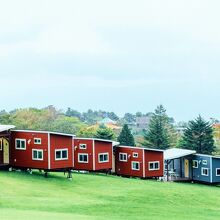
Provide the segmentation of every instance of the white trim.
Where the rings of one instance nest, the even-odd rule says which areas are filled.
[[[89,162],[89,154],[87,153],[78,153],[78,163],[84,163],[88,164]],[[87,161],[80,161],[80,156],[87,156]]]
[[[50,140],[50,133],[48,133],[48,169],[51,169],[51,160],[50,151],[51,147]]]
[[[219,176],[220,176],[220,173],[219,175],[217,174],[217,170],[220,170],[220,168],[216,168],[216,176]]]
[[[68,148],[64,148],[60,149],[55,149],[55,161],[59,161],[68,160]],[[56,153],[60,151],[61,153],[61,158],[56,158]],[[62,152],[65,151],[67,152],[67,157],[65,158],[62,157]]]
[[[132,161],[131,164],[131,169],[135,171],[139,171],[140,169],[140,162],[138,161]],[[134,168],[133,165],[134,164],[138,164],[138,169]]]
[[[32,133],[36,133],[49,134],[60,135],[74,137],[76,136],[72,134],[70,134],[57,132],[43,131],[27,130],[13,130],[13,132],[23,132]]]
[[[133,152],[132,154],[133,158],[138,158],[138,152]],[[135,155],[136,155],[136,156],[135,157]]]
[[[196,169],[197,169],[199,164],[198,160],[192,160],[192,167]],[[194,162],[198,163],[197,164],[197,166],[194,166],[193,163]]]
[[[142,149],[150,151],[164,152],[164,150],[150,148],[142,147],[128,146],[122,146],[120,145],[115,147],[120,148],[126,148],[137,149],[141,149],[142,151]]]
[[[32,160],[41,161],[43,161],[44,158],[43,151],[44,153],[43,149],[32,149]],[[34,157],[34,151],[37,151],[37,157],[38,157],[38,152],[41,152],[42,154],[42,158],[35,158]]]
[[[92,142],[93,146],[93,170],[95,170],[95,157],[96,159],[95,150],[95,140],[93,138]]]
[[[204,176],[209,176],[209,169],[204,167],[201,167],[201,175]],[[207,175],[203,174],[203,170],[207,170]]]
[[[160,169],[160,161],[149,161],[148,163],[148,167],[149,171],[161,170]],[[152,163],[154,168],[151,169],[150,166]],[[155,168],[155,164],[158,164],[158,168]]]
[[[15,149],[18,150],[26,150],[26,139],[16,138],[15,141]],[[25,146],[25,148],[18,148],[17,145],[17,141],[20,141],[20,145],[22,140],[23,142],[24,140]]]
[[[109,153],[107,152],[103,153],[99,153],[98,156],[98,162],[101,163],[108,163],[109,161]],[[107,160],[105,161],[100,161],[100,156],[102,155],[107,155]]]
[[[73,164],[73,168],[75,165],[75,157],[74,159],[75,153],[75,148],[74,137],[72,140],[72,158],[73,162],[72,160]]]
[[[220,155],[214,156],[215,155],[202,154],[194,154],[197,156],[207,157],[211,158],[215,158],[220,159]]]
[[[37,145],[41,145],[41,138],[34,138],[34,144]],[[40,142],[35,142],[35,141],[39,141]]]
[[[3,138],[1,138],[0,141],[0,151],[4,150],[3,149]]]
[[[81,143],[79,145],[79,149],[84,150],[88,149],[87,148],[87,144]],[[85,147],[82,147],[83,146]]]
[[[143,176],[145,179],[145,171],[146,173],[145,168],[145,152],[143,148]]]
[[[127,153],[125,153],[119,152],[119,161],[123,162],[127,162],[128,161],[128,157]],[[124,159],[120,159],[120,155],[126,156],[126,157],[125,161]]]

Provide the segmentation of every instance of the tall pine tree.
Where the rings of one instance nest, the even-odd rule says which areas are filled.
[[[155,111],[152,116],[150,121],[148,130],[146,132],[144,137],[145,139],[144,145],[151,148],[164,149],[166,149],[170,147],[169,130],[170,124],[169,119],[166,113],[166,111],[162,105],[159,105],[155,110]]]
[[[194,120],[189,122],[188,126],[184,133],[183,137],[180,144],[180,147],[194,150],[198,153],[207,154],[211,154],[215,149],[213,135],[213,129],[210,123],[205,121],[200,115]]]
[[[106,127],[107,126],[101,125],[100,125],[96,133],[95,137],[97,138],[109,140],[113,140],[115,139],[115,135],[111,129]]]
[[[135,143],[134,138],[127,124],[126,123],[123,127],[121,132],[120,133],[118,139],[118,143],[119,141],[121,145],[128,146],[135,146]]]

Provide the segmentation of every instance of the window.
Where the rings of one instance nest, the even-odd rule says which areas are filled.
[[[26,139],[15,139],[15,149],[22,150],[26,150]]]
[[[127,153],[119,153],[119,161],[127,162]]]
[[[207,160],[202,160],[202,164],[204,165],[207,165]]]
[[[220,176],[220,168],[216,168],[216,176]]]
[[[80,144],[79,147],[79,149],[87,149],[87,145],[85,144]]]
[[[99,163],[109,162],[109,154],[107,153],[100,153],[99,156]]]
[[[208,168],[202,168],[201,171],[201,175],[206,176],[210,175],[208,173]]]
[[[198,160],[193,160],[193,168],[198,168]]]
[[[41,144],[41,138],[34,138],[34,144]]]
[[[149,162],[149,170],[159,170],[160,166],[158,165],[160,164],[159,161],[151,161],[153,162]]]
[[[138,162],[132,161],[132,170],[140,170],[140,163]]]
[[[133,156],[134,158],[138,158],[138,153],[133,152]]]
[[[55,160],[67,160],[68,158],[68,149],[62,149],[58,150],[55,150]]]
[[[43,160],[43,150],[33,149],[32,150],[32,160]]]
[[[78,162],[81,163],[88,163],[88,154],[78,154]]]

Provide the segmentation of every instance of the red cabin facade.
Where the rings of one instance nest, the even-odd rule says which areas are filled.
[[[164,173],[164,168],[163,151],[161,150],[145,148],[138,147],[122,146],[118,146],[115,150],[115,171],[117,175],[128,176],[132,176],[136,177],[145,178],[162,177]]]
[[[52,170],[71,169],[73,166],[73,135],[58,133],[54,132],[38,131],[33,131],[17,130],[11,132],[11,160],[10,164],[14,167],[21,168],[40,169],[48,171]]]
[[[100,139],[84,138],[74,138],[74,166],[73,166],[75,170],[97,171],[109,171],[112,169],[113,163],[113,157],[112,159],[113,153],[113,141],[104,140]]]

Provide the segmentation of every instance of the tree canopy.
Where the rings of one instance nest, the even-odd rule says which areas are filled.
[[[122,130],[119,135],[118,139],[117,139],[120,144],[126,146],[135,146],[135,143],[134,138],[127,124],[125,124],[122,129]]]

